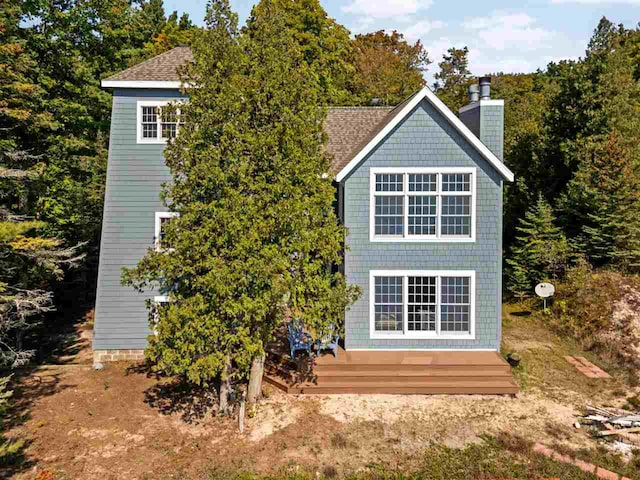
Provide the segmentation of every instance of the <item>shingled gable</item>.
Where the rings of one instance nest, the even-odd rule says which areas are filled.
[[[452,126],[508,181],[513,181],[514,175],[462,122],[429,88],[425,87],[412,95],[396,107],[329,107],[324,127],[328,137],[327,151],[332,157],[332,170],[336,176],[336,181],[341,181],[419,104],[423,100],[427,101],[449,121]],[[177,72],[178,68],[193,58],[189,47],[177,47],[107,78],[102,81],[102,86],[106,88],[180,88],[181,83]]]
[[[499,158],[484,145],[469,129],[428,87],[424,87],[395,108],[376,127],[370,134],[369,139],[355,154],[344,167],[337,172],[336,179],[339,182],[346,178],[348,174],[356,168],[360,163],[403,119],[407,117],[420,102],[424,100],[428,101],[489,163],[493,167],[502,175],[504,179],[510,182],[514,181],[514,175]]]

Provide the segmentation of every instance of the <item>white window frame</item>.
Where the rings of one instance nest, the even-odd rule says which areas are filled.
[[[166,249],[162,249],[160,245],[160,237],[161,223],[162,219],[169,219],[180,215],[176,212],[155,212],[154,238],[154,246],[155,250],[159,252],[162,251],[166,251]],[[168,249],[170,251],[172,249]]]
[[[371,270],[369,274],[370,328],[370,339],[422,339],[445,340],[475,340],[476,336],[475,313],[476,281],[476,272],[471,270]],[[441,315],[441,277],[466,277],[470,279],[469,285],[470,291],[470,327],[469,332],[454,332],[440,333]],[[408,279],[411,276],[425,277],[429,276],[436,277],[436,297],[437,301],[436,312],[436,332],[414,331],[408,331]],[[403,332],[383,332],[375,330],[375,277],[403,277]]]
[[[156,327],[159,320],[158,318],[157,307],[163,304],[171,302],[168,295],[158,295],[153,297],[153,307],[154,309],[152,313],[153,317],[153,323],[154,325],[153,332],[156,337],[158,333]]]
[[[371,242],[438,242],[445,243],[449,242],[472,243],[476,241],[476,203],[477,181],[477,167],[440,167],[404,168],[386,167],[384,168],[370,168],[370,192],[369,207],[370,217],[369,230]],[[441,236],[441,223],[442,196],[471,196],[471,206],[470,236]],[[402,236],[386,235],[375,235],[375,199],[377,195],[398,196],[404,196],[403,206],[404,224]],[[413,195],[432,195],[438,197],[437,206],[436,235],[408,235],[409,197]],[[470,174],[470,184],[471,192],[441,192],[442,174]],[[436,191],[432,192],[409,192],[409,174],[437,174]],[[403,175],[403,192],[375,192],[377,174],[396,174]]]
[[[142,112],[144,107],[158,107],[161,109],[165,106],[172,103],[181,103],[177,100],[139,100],[137,103],[137,113],[136,117],[137,125],[137,144],[166,144],[169,137],[162,137],[162,122],[161,111],[158,112],[156,121],[157,125],[157,130],[158,136],[155,138],[143,138],[142,120],[143,118]],[[178,123],[176,126],[177,131],[176,136],[179,132],[180,124]],[[178,107],[177,111],[177,115],[180,116],[180,110]]]

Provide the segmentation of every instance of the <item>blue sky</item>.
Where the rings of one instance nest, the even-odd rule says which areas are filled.
[[[527,1],[485,0],[460,1],[446,0],[320,0],[328,14],[344,25],[354,34],[380,30],[398,30],[411,40],[421,39],[434,62],[426,78],[431,79],[444,52],[451,46],[461,47],[465,45],[470,49],[470,69],[475,76],[498,71],[513,72],[529,72],[543,67],[550,61],[581,56],[594,28],[603,14],[616,23],[632,27],[640,20],[640,0],[531,0]],[[187,11],[195,22],[201,24],[207,0],[165,0],[166,11]],[[245,20],[254,2],[250,0],[231,0],[232,7],[239,13],[241,22]]]

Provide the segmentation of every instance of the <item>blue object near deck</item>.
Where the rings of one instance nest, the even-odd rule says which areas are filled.
[[[308,333],[304,332],[301,322],[297,321],[293,321],[287,324],[288,332],[288,342],[289,340],[291,358],[293,361],[296,350],[306,350],[310,354],[311,354],[313,342],[312,337]]]
[[[339,335],[336,331],[335,327],[330,328],[330,332],[320,339],[316,341],[317,350],[317,354],[320,356],[321,350],[325,350],[330,349],[335,357],[337,357],[338,348],[339,340]]]

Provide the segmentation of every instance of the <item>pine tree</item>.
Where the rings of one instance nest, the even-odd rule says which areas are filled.
[[[447,54],[444,54],[442,60],[439,64],[440,71],[434,75],[436,80],[433,85],[433,89],[441,100],[453,111],[456,112],[467,103],[468,93],[468,87],[472,79],[471,74],[468,68],[468,49],[465,45],[461,50],[454,47],[448,49]]]
[[[524,292],[530,292],[536,284],[544,280],[559,278],[566,269],[570,256],[570,247],[560,228],[555,225],[556,221],[552,208],[540,194],[538,199],[527,211],[517,227],[517,233],[516,241],[506,261],[507,265],[507,289],[516,296],[522,296]]]
[[[640,210],[640,180],[639,165],[634,161],[631,151],[622,145],[621,136],[614,130],[604,138],[594,137],[581,144],[578,150],[581,160],[581,167],[569,184],[562,203],[565,215],[581,226],[577,240],[588,259],[597,265],[616,264],[628,270],[637,271],[640,267],[640,219],[637,214]]]
[[[334,188],[328,175],[330,163],[322,148],[324,111],[318,105],[324,92],[289,29],[279,17],[255,19],[243,35],[237,32],[237,16],[230,10],[227,0],[216,0],[210,5],[205,31],[198,35],[193,45],[194,63],[185,77],[190,99],[183,107],[187,122],[175,142],[165,150],[166,161],[174,177],[164,194],[170,209],[180,214],[167,226],[167,239],[173,250],[169,253],[150,251],[135,269],[124,272],[123,281],[140,289],[156,284],[170,293],[171,304],[160,312],[147,353],[158,369],[185,377],[192,382],[209,386],[219,375],[226,387],[231,379],[241,382],[247,377],[251,364],[263,360],[266,346],[287,314],[302,318],[308,329],[321,336],[330,324],[339,325],[348,304],[353,300],[357,289],[347,287],[344,277],[327,266],[340,264],[344,235],[333,208]]]

